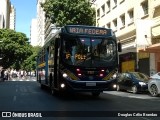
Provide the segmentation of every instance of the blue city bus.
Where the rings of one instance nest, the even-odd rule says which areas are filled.
[[[89,26],[81,25],[66,25],[56,32],[51,39],[45,42],[45,44],[39,52],[37,59],[37,81],[40,83],[41,87],[48,86],[51,90],[51,94],[57,94],[65,91],[78,92],[91,92],[93,96],[99,96],[102,91],[108,90],[111,82],[109,81],[118,68],[118,54],[121,50],[121,44],[117,40],[115,35],[112,29],[108,29],[100,27]]]

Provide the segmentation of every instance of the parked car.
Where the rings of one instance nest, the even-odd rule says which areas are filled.
[[[149,82],[148,85],[148,89],[150,93],[153,97],[159,96],[160,94],[160,79],[156,78],[152,78]]]
[[[138,72],[123,72],[125,73],[121,73],[117,79],[117,91],[123,90],[130,91],[136,94],[136,93],[146,91],[148,91],[148,82],[150,78],[148,78],[150,77],[142,73]]]
[[[157,72],[157,73],[149,77],[155,79],[160,79],[160,72]]]

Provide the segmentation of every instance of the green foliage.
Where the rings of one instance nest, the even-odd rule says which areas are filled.
[[[17,32],[13,30],[7,29],[0,29],[0,52],[2,55],[2,59],[0,61],[0,66],[2,66],[4,68],[8,68],[12,66],[14,66],[15,69],[20,69],[21,65],[26,58],[32,54],[31,47],[28,43],[28,39],[24,33]]]
[[[52,23],[59,27],[61,27],[68,24],[72,24],[89,25],[95,25],[95,11],[92,7],[91,9],[91,3],[86,0],[46,0],[46,2],[42,4],[42,6],[46,14],[46,17],[50,18]]]
[[[39,46],[34,46],[36,47],[31,47],[32,53],[34,53],[30,56],[23,62],[22,67],[23,69],[27,71],[31,71],[36,69],[36,60],[37,54],[41,47]]]

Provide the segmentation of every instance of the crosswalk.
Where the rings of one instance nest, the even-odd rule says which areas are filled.
[[[36,78],[34,77],[27,77],[23,78],[13,78],[9,80],[6,81],[36,81]]]
[[[26,80],[20,79],[13,79],[8,81],[37,81],[34,79],[24,79]]]

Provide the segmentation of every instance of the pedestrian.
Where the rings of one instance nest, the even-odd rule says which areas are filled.
[[[3,82],[5,80],[4,73],[5,72],[3,68],[1,72],[1,78]]]
[[[8,76],[8,70],[5,70],[4,75],[5,80],[9,80],[8,79],[9,74]]]
[[[20,72],[21,78],[22,78],[24,74],[22,69]]]

